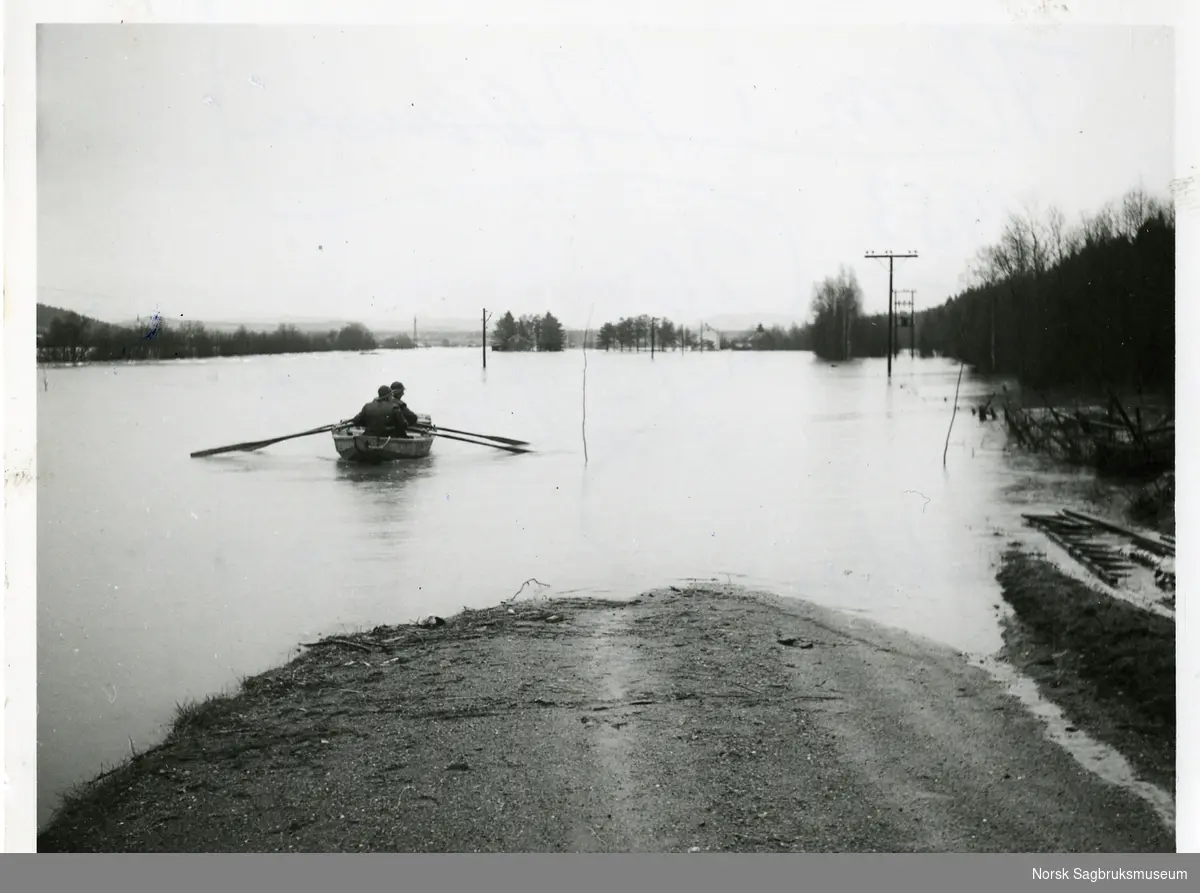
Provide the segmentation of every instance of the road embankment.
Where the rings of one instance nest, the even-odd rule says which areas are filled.
[[[651,591],[628,602],[569,600],[518,603],[462,613],[433,628],[387,627],[322,642],[288,664],[247,680],[236,694],[184,709],[165,743],[74,792],[39,839],[40,851],[524,851],[690,851],[1089,852],[1174,851],[1173,834],[1141,799],[1092,775],[1044,735],[1042,726],[1003,686],[960,654],[803,603],[725,585]]]

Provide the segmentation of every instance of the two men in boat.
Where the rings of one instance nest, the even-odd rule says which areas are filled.
[[[351,424],[363,426],[369,436],[406,436],[408,425],[416,423],[417,418],[396,395],[396,387],[403,395],[403,385],[397,382],[391,386],[381,385],[376,398],[363,406],[359,413],[351,420]]]

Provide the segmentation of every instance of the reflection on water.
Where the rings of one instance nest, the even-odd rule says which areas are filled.
[[[432,474],[435,461],[433,455],[400,463],[361,464],[335,459],[332,463],[337,481],[353,493],[355,524],[362,527],[362,536],[386,546],[412,540],[411,510],[413,502],[418,500],[417,488]]]
[[[881,360],[825,366],[806,354],[686,354],[588,353],[586,466],[581,431],[581,358],[577,353],[496,355],[483,375],[475,351],[435,349],[51,369],[38,397],[39,799],[43,818],[64,785],[85,777],[156,739],[176,702],[220,690],[287,658],[296,644],[327,633],[493,604],[535,577],[550,595],[571,591],[620,598],[686,578],[728,580],[818,601],[986,655],[1001,644],[994,616],[996,559],[1040,491],[1022,483],[1041,474],[1035,463],[1013,464],[995,423],[983,424],[964,410],[997,388],[966,376],[944,469],[942,459],[958,368],[950,362],[898,360],[890,386]],[[410,406],[447,426],[529,440],[538,451],[525,455],[438,438],[428,459],[361,467],[338,459],[329,434],[287,440],[261,451],[191,460],[191,450],[305,430],[348,416],[385,381],[405,380]]]
[[[334,463],[338,479],[360,486],[365,494],[379,497],[402,490],[411,481],[429,476],[434,469],[435,457],[431,455],[423,458],[407,460],[403,462],[374,464],[354,463],[339,459]]]

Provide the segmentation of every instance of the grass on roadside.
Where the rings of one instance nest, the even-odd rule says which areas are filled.
[[[1015,615],[1005,630],[1005,656],[1037,682],[1047,697],[1056,703],[1074,722],[1121,751],[1143,776],[1174,789],[1176,712],[1175,629],[1174,621],[1101,593],[1057,570],[1049,561],[1012,549],[1005,555],[998,579]]]

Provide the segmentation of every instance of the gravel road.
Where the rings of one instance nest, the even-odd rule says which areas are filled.
[[[72,799],[39,841],[40,851],[678,851],[1101,852],[1174,851],[1173,834],[1140,799],[1095,777],[1044,736],[1040,723],[962,655],[800,602],[717,585],[647,593],[628,603],[575,600],[519,603],[460,615],[433,629],[385,628],[311,649],[291,664],[250,680],[236,697],[211,701],[181,721],[165,744],[130,763]]]

